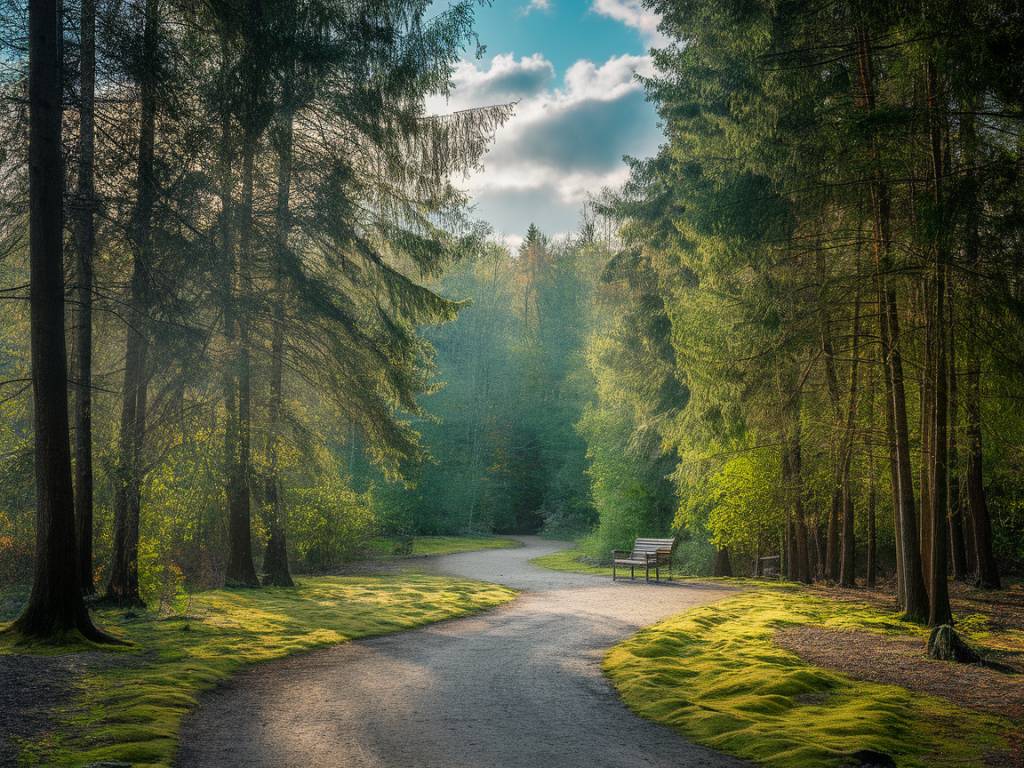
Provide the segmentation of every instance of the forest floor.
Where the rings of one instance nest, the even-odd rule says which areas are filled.
[[[295,589],[216,590],[194,594],[173,610],[160,612],[101,609],[93,613],[99,625],[133,643],[119,650],[31,648],[13,645],[0,634],[0,765],[84,766],[103,761],[123,761],[137,767],[170,765],[184,716],[196,705],[198,695],[248,665],[355,639],[396,632],[488,609],[513,599],[514,590],[465,579],[410,573],[395,574],[299,578]]]

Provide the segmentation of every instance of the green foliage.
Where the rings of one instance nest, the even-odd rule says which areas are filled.
[[[1008,750],[1009,721],[957,707],[943,699],[910,692],[902,688],[859,681],[806,663],[772,643],[775,631],[790,625],[815,625],[835,629],[912,634],[926,641],[921,629],[867,607],[812,598],[803,591],[769,591],[761,590],[697,609],[645,629],[608,652],[603,668],[630,708],[640,715],[669,726],[701,744],[775,768],[849,765],[854,753],[869,748],[892,756],[900,767],[979,765],[992,753]]]
[[[315,571],[334,567],[360,554],[376,531],[376,521],[372,510],[371,499],[354,491],[340,479],[328,476],[314,486],[305,488],[290,488],[287,495],[288,523],[296,560],[300,568]]]
[[[370,471],[361,473],[362,482],[374,484],[375,507],[381,511],[384,532],[427,534],[496,532],[579,531],[593,522],[586,479],[583,441],[573,428],[592,389],[579,356],[589,303],[590,282],[587,265],[596,257],[586,246],[575,242],[551,243],[534,227],[516,256],[495,244],[450,269],[438,284],[441,295],[468,302],[455,322],[431,330],[426,334],[436,351],[437,388],[424,400],[425,416],[414,422],[433,460],[407,472],[413,488],[384,483]]]
[[[102,658],[85,661],[85,672],[71,700],[60,708],[58,735],[40,744],[23,746],[22,763],[28,766],[79,766],[104,761],[124,761],[141,768],[170,767],[184,715],[195,707],[198,695],[246,666],[355,639],[394,632],[487,609],[512,599],[515,592],[495,585],[426,575],[299,578],[295,589],[217,590],[184,597],[180,611],[162,616],[155,612],[127,613],[106,609],[96,612],[97,623],[133,643],[129,648],[107,652],[120,656],[113,664]],[[8,642],[0,647],[0,654],[15,651]]]

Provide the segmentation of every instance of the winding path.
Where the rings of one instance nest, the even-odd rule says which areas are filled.
[[[253,668],[203,697],[199,710],[185,724],[178,768],[382,768],[620,768],[625,766],[732,768],[747,764],[689,743],[666,728],[636,717],[623,705],[599,669],[604,650],[644,625],[729,594],[724,588],[695,584],[653,585],[611,582],[609,578],[551,571],[530,565],[528,559],[560,549],[566,545],[524,536],[524,548],[475,552],[430,559],[430,570],[505,584],[524,591],[515,601],[485,614],[373,639],[359,641]]]

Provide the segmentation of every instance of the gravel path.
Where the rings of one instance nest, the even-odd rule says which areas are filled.
[[[251,669],[203,697],[199,710],[185,724],[178,768],[262,767],[285,768],[616,768],[631,766],[730,768],[747,765],[690,743],[666,728],[634,716],[621,702],[599,669],[604,650],[644,625],[730,594],[725,588],[692,584],[612,583],[609,578],[551,571],[530,565],[528,560],[566,545],[524,536],[524,548],[475,552],[431,559],[423,568],[505,584],[525,592],[510,604],[481,615],[315,652]]]

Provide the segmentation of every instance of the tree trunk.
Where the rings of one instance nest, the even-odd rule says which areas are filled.
[[[280,120],[278,140],[278,181],[276,207],[276,266],[274,291],[275,295],[272,341],[269,447],[268,454],[269,472],[266,491],[270,533],[263,564],[264,582],[271,585],[289,587],[294,585],[289,569],[286,539],[286,526],[278,462],[278,449],[282,425],[284,336],[286,283],[284,264],[287,254],[290,225],[289,201],[292,166],[293,120],[290,101],[290,90],[286,82],[284,98],[285,107]]]
[[[115,521],[111,567],[105,599],[122,605],[141,604],[138,577],[138,555],[143,465],[142,459],[146,428],[148,375],[147,370],[148,347],[149,275],[152,268],[152,219],[156,196],[156,184],[154,162],[157,76],[155,70],[157,57],[159,16],[157,0],[146,0],[143,39],[144,59],[148,65],[140,76],[140,131],[137,167],[137,198],[132,224],[133,269],[127,301],[129,324],[126,333],[125,371],[122,398],[117,486],[114,501]]]
[[[965,413],[967,420],[967,495],[971,519],[972,550],[976,568],[978,585],[984,588],[999,589],[1001,582],[992,547],[992,532],[983,479],[983,463],[981,405],[981,366],[978,351],[978,324],[977,311],[969,313],[968,330],[967,391],[965,401]],[[968,116],[964,121],[961,129],[965,160],[968,167],[967,210],[967,233],[965,247],[965,256],[973,274],[977,274],[980,260],[979,220],[980,212],[977,198],[976,163],[976,141],[974,119]]]
[[[95,593],[93,571],[93,511],[94,483],[92,449],[92,314],[93,268],[95,244],[94,138],[95,50],[95,0],[82,0],[80,23],[80,72],[79,155],[75,231],[77,316],[75,326],[75,510],[80,585],[84,595]]]
[[[234,401],[236,407],[234,443],[229,449],[231,460],[228,471],[227,490],[229,521],[228,561],[226,571],[226,584],[230,586],[259,587],[252,554],[250,477],[251,473],[251,371],[249,347],[249,320],[247,310],[234,313],[237,332],[234,359],[236,394]],[[242,148],[242,186],[239,217],[238,291],[240,295],[250,295],[251,289],[249,271],[251,267],[253,198],[253,169],[256,140],[251,131],[246,131]]]
[[[840,572],[840,585],[844,587],[855,587],[855,521],[853,495],[851,477],[851,467],[856,423],[859,380],[860,303],[859,286],[855,294],[849,400],[848,405],[846,426],[843,437],[842,454],[842,493],[843,503],[842,546]],[[858,257],[858,287],[859,285],[859,255]]]
[[[36,487],[36,536],[33,586],[25,609],[10,629],[17,633],[34,638],[57,639],[78,632],[92,640],[112,640],[94,627],[82,598],[76,541],[67,399],[67,367],[64,323],[62,109],[61,15],[58,0],[35,0],[29,4],[29,169],[30,333],[33,396],[34,460]]]
[[[949,433],[947,499],[952,575],[955,580],[965,581],[968,573],[960,496],[958,440],[958,384],[954,307],[954,288],[951,274],[947,278],[948,287],[947,302],[948,353]]]
[[[899,513],[900,546],[903,563],[903,605],[905,617],[914,621],[925,621],[928,616],[928,599],[922,574],[909,447],[909,434],[902,362],[899,346],[899,321],[896,294],[889,281],[891,268],[890,203],[888,186],[881,174],[875,143],[872,136],[872,151],[876,169],[871,191],[874,226],[873,249],[881,290],[887,347],[885,354],[893,421],[893,450],[897,480],[894,504]],[[859,67],[865,109],[871,114],[875,107],[870,42],[866,27],[859,30]]]
[[[716,548],[713,570],[713,576],[720,577],[729,577],[733,576],[730,555],[727,546],[722,548]]]
[[[877,543],[876,522],[877,500],[877,485],[876,468],[874,458],[874,447],[872,443],[875,429],[875,378],[872,374],[869,380],[869,390],[867,395],[868,405],[868,428],[864,446],[867,454],[868,462],[868,493],[867,526],[868,539],[867,546],[866,584],[868,589],[874,589],[877,581]]]
[[[250,311],[244,302],[234,318],[237,329],[237,343],[234,357],[237,392],[235,425],[236,431],[227,486],[229,513],[229,547],[226,581],[229,585],[252,587],[259,586],[252,555],[251,502],[251,408],[252,398],[250,332]],[[262,27],[262,0],[248,0],[243,22],[242,84],[244,92],[241,107],[242,144],[241,195],[238,220],[239,245],[238,249],[237,294],[245,300],[251,299],[255,294],[252,282],[253,257],[253,213],[254,165],[259,139],[265,126],[259,108],[263,96]]]
[[[931,139],[934,195],[938,223],[935,250],[934,317],[927,325],[931,329],[933,357],[933,412],[934,420],[932,428],[930,515],[931,553],[929,592],[930,603],[929,626],[952,625],[952,617],[948,593],[947,539],[948,535],[947,486],[948,414],[947,385],[948,379],[945,330],[946,275],[947,265],[944,228],[945,223],[943,181],[942,128],[937,111],[937,79],[934,62],[928,62],[926,69],[928,110]]]
[[[921,315],[924,319],[925,332],[924,337],[925,361],[921,370],[920,387],[920,418],[921,452],[919,468],[919,539],[921,550],[922,572],[926,584],[930,582],[931,546],[932,533],[931,518],[931,499],[933,458],[932,451],[934,443],[933,429],[935,416],[934,412],[935,350],[936,339],[931,316],[934,300],[931,282],[932,276],[926,274],[922,277],[921,294]]]
[[[840,544],[839,540],[840,518],[843,506],[843,444],[838,445],[833,441],[831,447],[832,471],[832,485],[827,528],[824,565],[824,577],[827,581],[834,582],[838,580],[840,575]],[[835,429],[833,434],[838,434],[841,420],[840,411],[840,398],[833,346],[826,319],[821,317],[822,350],[825,367],[827,389],[832,409],[833,421]],[[825,279],[823,259],[819,254],[819,279],[823,283]]]
[[[799,398],[796,404],[793,431],[789,453],[790,465],[789,473],[795,524],[795,561],[793,569],[793,579],[805,583],[811,583],[811,572],[809,562],[808,531],[803,503],[800,413]]]
[[[889,347],[884,296],[879,285],[878,298],[879,316],[880,359],[883,384],[884,406],[886,429],[886,444],[888,449],[890,485],[892,502],[893,522],[896,562],[896,595],[898,607],[902,609],[907,605],[905,601],[903,552],[899,508],[900,490],[898,477],[899,473],[896,450],[895,427],[895,418],[893,404],[892,382],[888,372],[887,356]]]

